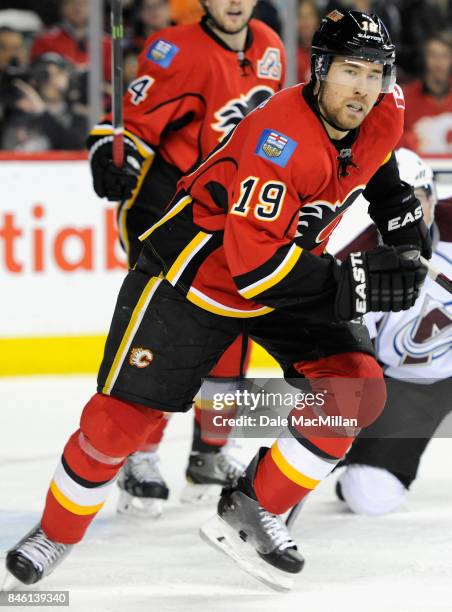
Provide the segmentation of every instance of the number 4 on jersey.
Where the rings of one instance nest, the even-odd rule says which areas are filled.
[[[254,216],[258,219],[266,221],[273,221],[279,217],[286,192],[286,185],[279,181],[268,181],[262,187],[259,194],[258,203],[254,209]],[[252,198],[256,188],[260,180],[258,177],[251,176],[240,183],[240,196],[237,202],[231,207],[231,214],[242,216],[247,216],[249,212]]]
[[[146,99],[148,90],[156,80],[146,74],[134,80],[128,87],[128,91],[131,95],[131,101],[134,105],[138,105]]]

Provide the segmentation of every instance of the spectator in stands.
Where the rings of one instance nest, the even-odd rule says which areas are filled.
[[[137,77],[138,67],[138,56],[141,50],[132,45],[128,45],[124,51],[123,56],[123,76],[124,94],[132,82]]]
[[[60,150],[74,150],[83,149],[87,130],[87,109],[77,102],[72,102],[71,77],[74,68],[65,58],[53,53],[48,53],[41,56],[31,65],[27,81],[22,79],[15,79],[14,84],[19,94],[9,110],[2,133],[2,149],[27,151]]]
[[[22,33],[7,27],[0,27],[0,139],[9,113],[20,96],[20,93],[15,84],[16,78],[24,78],[26,74],[28,58]]]
[[[27,55],[24,43],[24,36],[19,32],[7,27],[0,27],[0,74],[12,66],[17,67],[25,65]]]
[[[60,10],[61,0],[1,0],[0,5],[2,9],[10,9],[31,11],[35,12],[44,23],[48,26],[52,25],[58,21],[59,12]]]
[[[32,60],[45,53],[51,52],[59,54],[72,63],[77,70],[84,71],[88,70],[89,60],[88,37],[89,13],[89,0],[62,0],[61,8],[63,21],[60,25],[36,37],[33,43],[31,51]],[[111,38],[105,34],[103,41],[103,56],[105,80],[111,81]]]
[[[149,35],[164,28],[169,27],[172,23],[170,15],[170,5],[169,0],[139,0],[136,7],[132,33],[128,33],[127,38],[132,41],[132,46],[141,50],[145,42]]]
[[[448,31],[430,36],[423,45],[423,71],[421,79],[415,81],[407,85],[404,89],[406,102],[405,123],[405,131],[401,141],[402,145],[413,149],[420,155],[452,153],[452,33]]]
[[[311,44],[313,35],[319,26],[321,17],[316,0],[299,0],[298,7],[298,45],[297,60],[298,82],[306,82],[310,80],[311,68]]]
[[[412,77],[419,77],[419,62],[412,59],[418,59],[419,49],[422,49],[424,41],[442,30],[446,27],[451,27],[452,21],[452,2],[449,0],[399,0],[401,13],[403,16],[403,26],[397,50],[397,59],[398,65],[402,67],[405,72]]]

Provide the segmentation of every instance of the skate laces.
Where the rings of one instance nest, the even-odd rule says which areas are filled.
[[[218,468],[226,475],[229,480],[234,480],[238,479],[243,472],[245,467],[241,462],[232,456],[225,452],[221,452],[216,455],[216,460]]]
[[[19,552],[42,570],[47,567],[50,566],[62,555],[69,545],[55,542],[47,537],[41,528],[38,528],[35,532],[28,536],[26,540],[18,547],[17,552]]]
[[[275,543],[275,547],[282,551],[291,548],[296,548],[296,544],[292,539],[285,525],[279,516],[271,514],[263,508],[259,506],[258,515],[259,519],[265,530]]]
[[[138,452],[128,457],[127,468],[135,479],[140,482],[156,482],[163,483],[163,479],[158,466],[160,460],[157,453],[150,453]]]

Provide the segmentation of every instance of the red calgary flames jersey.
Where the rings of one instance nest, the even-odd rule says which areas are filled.
[[[325,258],[311,256],[323,254],[329,237],[345,211],[365,189],[367,183],[390,156],[401,135],[403,126],[403,95],[399,87],[371,111],[362,124],[352,147],[354,166],[349,167],[347,176],[339,176],[337,150],[303,95],[303,86],[295,86],[278,93],[243,120],[228,140],[191,174],[181,179],[178,194],[161,221],[142,236],[163,262],[167,279],[186,293],[188,299],[202,307],[222,315],[244,317],[257,316],[289,303],[288,296],[298,296],[309,278],[310,292],[321,292],[325,279],[321,267],[331,265]]]
[[[153,149],[157,149],[165,161],[185,174],[206,156],[237,124],[247,114],[276,91],[281,89],[285,76],[285,59],[284,48],[277,34],[259,20],[250,21],[245,51],[239,53],[230,49],[202,22],[197,24],[171,27],[160,31],[148,38],[139,60],[139,75],[129,87],[124,99],[124,118],[129,137],[137,137]],[[92,135],[104,135],[109,126],[101,125],[92,130]]]

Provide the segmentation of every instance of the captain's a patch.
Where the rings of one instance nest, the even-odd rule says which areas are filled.
[[[265,129],[262,134],[256,147],[255,154],[268,161],[275,163],[281,167],[285,168],[298,145],[294,140],[275,130]]]
[[[146,56],[149,60],[155,63],[161,67],[166,69],[169,68],[174,58],[180,49],[174,44],[164,40],[165,39],[159,39],[152,44],[148,50]]]

